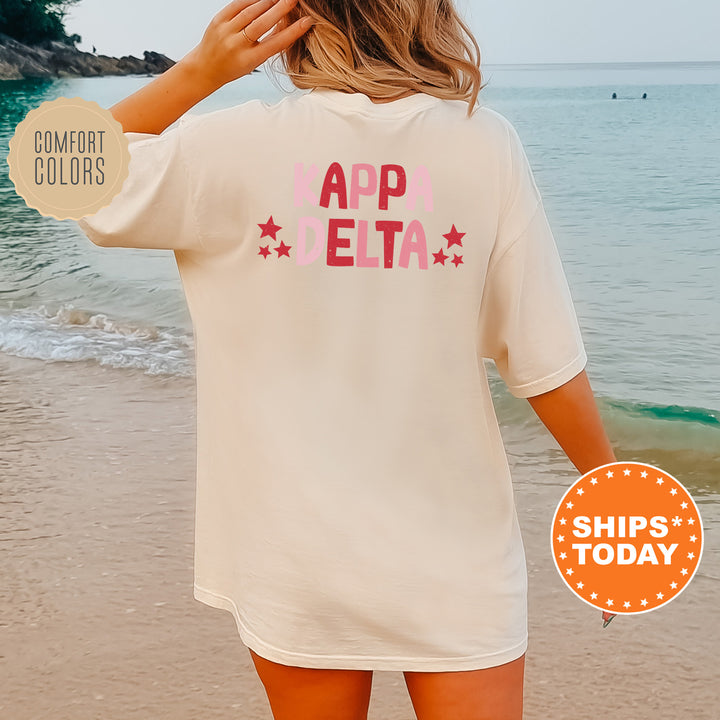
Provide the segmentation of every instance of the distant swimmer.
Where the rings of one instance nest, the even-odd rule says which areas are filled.
[[[642,99],[647,99],[647,94],[645,91],[642,96]]]
[[[612,99],[617,99],[617,94],[618,93],[614,92],[612,94]]]

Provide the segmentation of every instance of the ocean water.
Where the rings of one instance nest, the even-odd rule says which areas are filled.
[[[487,66],[480,101],[505,115],[516,125],[530,158],[564,264],[589,357],[587,371],[619,459],[634,459],[661,467],[714,503],[720,490],[720,104],[720,63],[661,63],[655,64]],[[16,194],[3,161],[0,171],[0,352],[52,362],[92,362],[159,375],[193,375],[192,330],[172,252],[96,248],[71,220],[59,221],[39,215]],[[146,76],[0,81],[0,151],[5,159],[14,129],[30,110],[49,99],[79,96],[108,107],[152,80]],[[550,481],[564,456],[525,401],[512,398],[490,364],[491,386],[506,443],[516,462],[538,466],[538,482]],[[214,110],[253,98],[280,99],[289,86],[260,72],[225,87],[193,108],[192,113]]]

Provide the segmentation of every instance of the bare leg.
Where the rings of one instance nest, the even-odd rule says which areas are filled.
[[[523,708],[524,655],[516,660],[499,666],[479,670],[448,672],[404,672],[405,680],[416,715],[418,720],[521,720]]]
[[[317,669],[282,665],[261,657],[248,648],[259,676],[265,688],[275,720],[366,720],[369,706],[373,674],[372,670]]]

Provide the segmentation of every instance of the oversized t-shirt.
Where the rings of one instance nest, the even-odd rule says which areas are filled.
[[[233,614],[241,640],[260,655],[282,664],[321,668],[435,671],[471,670],[503,664],[521,656],[527,648],[526,568],[509,469],[482,358],[492,359],[510,392],[519,399],[547,392],[569,381],[585,367],[586,356],[566,277],[523,146],[513,125],[498,112],[479,105],[468,119],[466,103],[419,94],[377,105],[364,95],[317,89],[273,104],[257,101],[183,118],[160,135],[127,132],[131,154],[129,177],[112,203],[78,223],[96,245],[173,250],[193,323],[197,389],[197,480],[195,518],[194,598]]]

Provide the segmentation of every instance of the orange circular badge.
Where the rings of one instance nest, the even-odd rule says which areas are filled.
[[[610,613],[623,614],[638,614],[659,608],[678,596],[687,586],[698,568],[703,548],[702,522],[695,502],[682,484],[666,472],[654,466],[637,462],[615,462],[595,468],[581,477],[567,490],[558,506],[553,519],[551,545],[554,562],[564,582],[581,599],[593,607]]]

